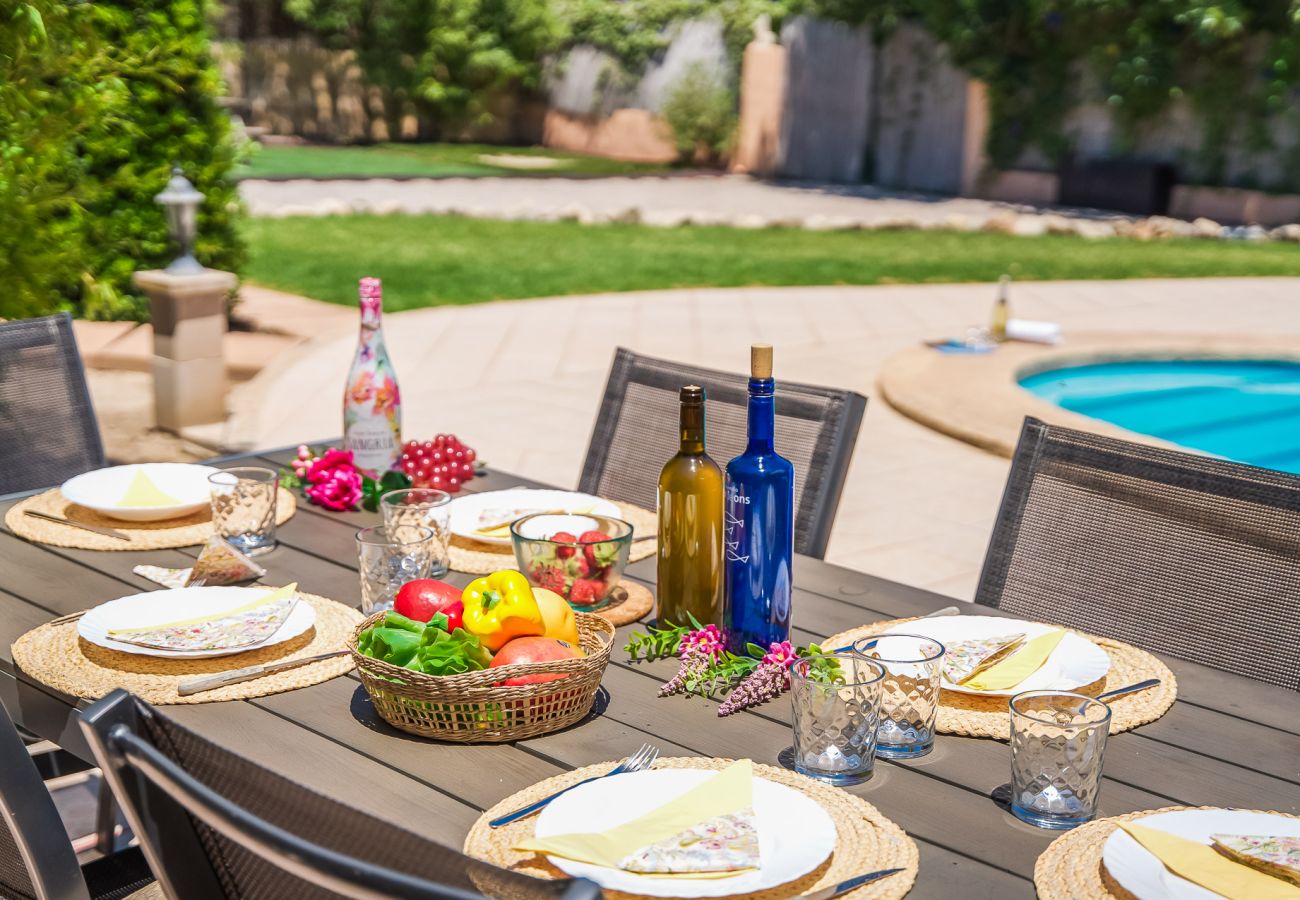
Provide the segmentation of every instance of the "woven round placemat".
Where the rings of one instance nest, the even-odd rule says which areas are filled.
[[[55,488],[24,500],[11,507],[5,515],[5,524],[15,535],[37,543],[77,549],[117,551],[169,549],[205,543],[212,533],[210,508],[205,508],[189,516],[155,522],[129,522],[112,518],[65,500],[59,489]],[[129,540],[121,540],[81,529],[25,515],[28,509],[88,524],[110,528],[128,535]],[[297,502],[293,494],[279,487],[276,512],[277,525],[285,523],[296,513]]]
[[[637,582],[623,580],[614,588],[612,600],[607,606],[592,611],[597,614],[616,626],[630,624],[639,620],[652,611],[654,607],[654,595],[649,588]]]
[[[330,599],[302,592],[299,596],[317,610],[315,626],[296,638],[277,645],[226,656],[201,659],[172,659],[126,653],[102,648],[79,638],[76,621],[56,625],[44,624],[24,634],[12,646],[13,661],[31,677],[63,693],[94,700],[121,686],[153,704],[193,704],[260,697],[323,682],[352,670],[354,661],[348,655],[296,667],[256,679],[184,697],[176,693],[179,682],[187,678],[345,649],[347,639],[363,617],[358,611]]]
[[[1110,733],[1121,733],[1159,719],[1175,702],[1177,690],[1176,678],[1170,670],[1152,654],[1125,643],[1080,632],[1075,632],[1101,647],[1110,658],[1110,669],[1104,678],[1078,689],[1079,693],[1093,695],[1151,678],[1159,678],[1161,683],[1155,687],[1108,701],[1112,714]],[[1009,740],[1010,716],[1007,697],[983,697],[942,690],[935,728],[941,733]],[[844,647],[862,638],[917,619],[904,618],[879,622],[841,632],[826,639],[821,645],[827,647]]]
[[[798,790],[822,805],[836,825],[837,837],[835,852],[814,871],[796,881],[763,892],[742,895],[763,900],[781,900],[836,883],[865,872],[897,867],[905,870],[841,896],[848,898],[901,898],[910,890],[920,866],[917,846],[902,829],[866,801],[843,790],[781,768],[754,763],[754,775]],[[567,878],[542,855],[513,849],[513,845],[533,836],[536,817],[527,817],[498,829],[489,828],[490,819],[519,808],[587,778],[609,772],[616,764],[612,762],[585,767],[544,780],[504,799],[483,813],[467,835],[463,849],[468,855],[540,878]],[[659,758],[653,769],[700,769],[720,772],[734,760],[696,757]],[[606,890],[605,898],[625,898],[641,896]]]
[[[1059,837],[1039,856],[1034,868],[1034,882],[1039,900],[1080,900],[1086,898],[1133,900],[1133,895],[1119,886],[1106,870],[1102,860],[1103,846],[1121,822],[1130,821],[1161,813],[1191,810],[1216,809],[1212,807],[1173,806],[1098,819],[1075,828]],[[1299,818],[1285,813],[1270,812],[1270,814]]]
[[[499,545],[480,542],[453,535],[449,548],[449,565],[451,569],[464,573],[482,575],[505,569],[518,569],[512,545]],[[658,526],[657,513],[629,504],[617,503],[620,509],[620,517],[633,526],[634,543],[630,547],[629,562],[633,562],[653,556],[656,552],[657,541],[635,539],[656,535]]]

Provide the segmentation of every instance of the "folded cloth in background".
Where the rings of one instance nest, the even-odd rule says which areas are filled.
[[[234,584],[263,577],[267,574],[265,569],[232,546],[218,535],[214,534],[208,541],[192,568],[171,568],[148,565],[138,565],[133,568],[134,573],[170,589],[191,586],[218,586]]]
[[[1063,339],[1061,327],[1058,323],[1043,321],[1016,319],[1009,319],[1006,326],[1006,339],[1021,341],[1054,345],[1062,343]]]

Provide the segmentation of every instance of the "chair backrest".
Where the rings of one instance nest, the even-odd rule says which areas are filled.
[[[600,897],[599,887],[588,881],[546,881],[495,867],[321,795],[218,746],[154,711],[148,704],[119,689],[82,712],[81,725],[101,767],[168,896],[197,900],[211,898],[316,897],[395,898],[454,900],[491,896],[577,900]]]
[[[89,893],[74,851],[54,802],[7,710],[0,703],[0,897],[81,900],[89,900]]]
[[[690,383],[706,388],[706,435],[708,452],[721,468],[743,451],[747,442],[747,377],[645,357],[619,347],[614,360],[583,467],[580,491],[655,509],[659,472],[679,448],[679,388]],[[795,520],[795,551],[819,558],[824,556],[867,400],[857,393],[777,380],[775,436],[777,451],[793,463],[796,475]]]
[[[0,323],[0,437],[0,495],[56,485],[77,474],[105,465],[104,452],[69,314],[63,313],[54,316]]]
[[[1058,427],[1026,418],[976,594],[976,601],[1017,615],[1060,623],[1291,689],[1300,689],[1300,526],[1300,476]]]

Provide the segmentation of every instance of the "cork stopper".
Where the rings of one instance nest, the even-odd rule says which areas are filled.
[[[751,348],[751,378],[760,379],[771,379],[773,370],[772,346],[768,344],[753,344]]]

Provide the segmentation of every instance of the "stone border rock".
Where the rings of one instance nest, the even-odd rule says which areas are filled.
[[[1267,337],[1205,335],[1173,337],[1155,334],[1071,334],[1066,345],[1056,347],[1009,341],[990,354],[947,354],[919,345],[885,359],[876,381],[883,398],[901,413],[933,429],[1007,458],[1013,454],[1025,416],[1033,416],[1051,423],[1146,444],[1169,447],[1176,445],[1145,434],[1135,433],[1103,421],[1068,411],[1040,398],[1019,386],[1019,378],[1058,367],[1127,360],[1217,359],[1280,359],[1300,362],[1300,342]]]
[[[831,215],[822,213],[768,215],[750,212],[721,212],[703,209],[645,209],[634,204],[610,210],[595,210],[578,203],[551,205],[476,206],[445,202],[354,199],[348,200],[326,193],[310,203],[283,203],[260,214],[272,218],[299,216],[429,214],[514,221],[573,222],[586,225],[641,224],[654,227],[717,226],[745,229],[787,228],[813,231],[900,230],[980,231],[1020,236],[1069,235],[1091,239],[1123,237],[1146,241],[1173,238],[1300,242],[1300,222],[1267,229],[1258,225],[1228,226],[1204,217],[1191,221],[1165,216],[1135,217],[1098,211],[1036,208],[988,201],[989,214],[953,213],[939,220],[892,214]],[[328,192],[331,180],[311,182],[322,192]],[[371,179],[390,183],[397,179]],[[349,184],[356,180],[338,179]]]

